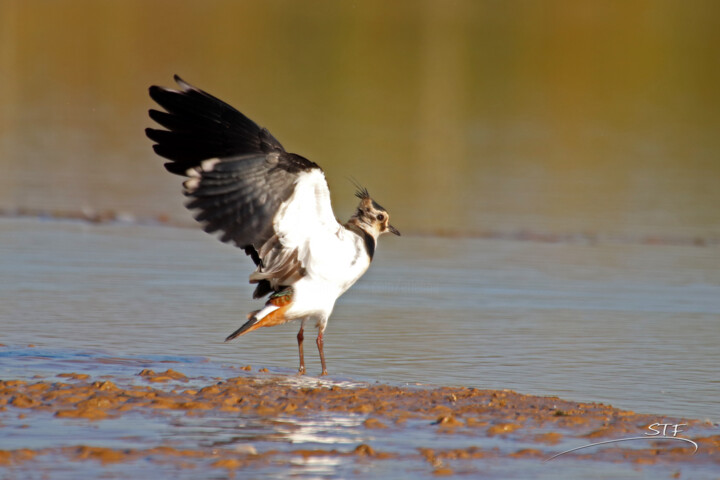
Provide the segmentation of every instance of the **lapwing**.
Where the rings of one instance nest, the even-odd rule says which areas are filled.
[[[263,308],[249,314],[245,323],[227,337],[228,341],[262,327],[276,326],[294,320],[301,321],[297,338],[299,353],[299,373],[304,375],[303,333],[306,321],[315,322],[318,332],[316,342],[319,352],[323,375],[327,375],[323,344],[323,335],[337,299],[365,273],[373,259],[379,235],[389,232],[399,236],[400,232],[390,224],[388,212],[370,197],[367,189],[358,186],[359,205],[349,220],[343,225],[334,216],[327,181],[319,165],[299,155],[287,152],[268,130],[259,126],[232,106],[176,77],[179,90],[153,86],[149,89],[151,98],[165,111],[151,109],[148,115],[164,129],[146,128],[146,135],[155,142],[153,151],[170,161],[164,164],[169,173],[189,177],[183,184],[189,210],[208,233],[218,233],[221,241],[238,245],[256,264],[249,281],[256,286],[252,298],[269,297]]]

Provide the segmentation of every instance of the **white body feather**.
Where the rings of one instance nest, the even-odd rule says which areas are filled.
[[[319,329],[323,330],[332,311],[336,300],[365,273],[370,264],[370,258],[366,251],[363,238],[338,223],[332,211],[329,192],[324,175],[319,169],[300,174],[291,197],[282,205],[274,219],[273,225],[282,245],[291,250],[297,249],[299,259],[305,270],[305,276],[293,285],[294,292],[292,305],[284,315],[289,319],[306,317],[316,319]]]

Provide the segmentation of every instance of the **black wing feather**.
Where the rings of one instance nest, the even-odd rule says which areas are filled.
[[[291,196],[299,172],[321,167],[298,155],[287,153],[282,146],[269,132],[229,105],[213,96],[192,86],[175,76],[181,90],[168,89],[156,86],[150,87],[150,95],[165,111],[149,110],[150,117],[166,130],[147,128],[146,135],[156,143],[152,146],[157,154],[169,160],[164,166],[170,173],[194,177],[186,183],[186,193],[191,199],[186,205],[188,209],[197,210],[195,217],[209,233],[222,232],[220,239],[224,242],[232,242],[244,249],[257,265],[263,264],[257,250],[274,235],[272,221],[281,204]],[[203,165],[204,160],[219,159],[211,165]]]

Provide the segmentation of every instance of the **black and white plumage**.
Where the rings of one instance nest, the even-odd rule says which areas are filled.
[[[264,308],[250,314],[246,323],[227,338],[227,341],[260,327],[276,325],[297,319],[302,322],[297,338],[300,356],[300,373],[304,373],[303,327],[306,320],[316,321],[318,329],[317,343],[322,363],[322,373],[327,374],[323,350],[323,334],[337,298],[359,279],[369,267],[379,235],[388,232],[400,235],[390,224],[388,212],[369,197],[367,190],[360,188],[356,194],[360,199],[358,209],[346,224],[338,223],[332,210],[327,182],[321,167],[306,158],[286,151],[270,133],[229,105],[175,76],[180,90],[151,86],[149,95],[166,111],[150,110],[150,117],[165,129],[146,129],[147,136],[156,143],[152,146],[157,154],[169,160],[165,165],[168,172],[189,177],[184,183],[185,193],[190,199],[186,205],[209,234],[219,232],[221,241],[234,243],[251,257],[257,267],[250,277],[250,283],[257,283],[254,299],[271,294]]]

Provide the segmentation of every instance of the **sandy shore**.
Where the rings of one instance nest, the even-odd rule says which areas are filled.
[[[178,414],[200,418],[209,415],[222,418],[299,419],[316,415],[357,415],[363,419],[359,429],[381,436],[416,437],[411,451],[365,442],[346,448],[258,448],[251,443],[236,443],[230,448],[202,447],[182,448],[161,442],[150,448],[114,448],[88,443],[79,438],[55,447],[6,449],[0,451],[0,467],[27,466],[40,457],[47,456],[71,462],[95,461],[103,465],[143,460],[183,468],[207,467],[226,470],[228,475],[265,465],[279,468],[291,458],[335,457],[353,462],[417,462],[427,474],[446,475],[473,472],[473,459],[531,459],[540,463],[570,447],[650,435],[655,431],[648,428],[656,423],[684,424],[677,436],[690,439],[699,446],[695,454],[692,443],[661,438],[607,443],[601,448],[586,448],[557,457],[592,462],[624,462],[635,465],[668,464],[680,471],[681,465],[700,464],[720,466],[720,435],[712,435],[713,426],[703,421],[659,417],[620,410],[604,404],[571,402],[554,397],[538,397],[514,392],[459,388],[400,387],[377,384],[344,388],[329,381],[309,380],[310,384],[297,384],[292,377],[263,374],[224,379],[198,388],[187,387],[188,379],[183,373],[172,370],[158,372],[142,370],[135,384],[121,386],[108,379],[94,380],[85,374],[64,373],[51,380],[26,381],[12,380],[0,381],[0,419],[14,417],[31,425],[33,416],[46,415],[90,425],[110,419],[121,419],[133,414],[155,419],[172,418]],[[459,448],[439,448],[437,441],[422,443],[423,435],[451,439],[458,436],[477,440],[473,445]],[[506,439],[501,448],[489,440]]]

